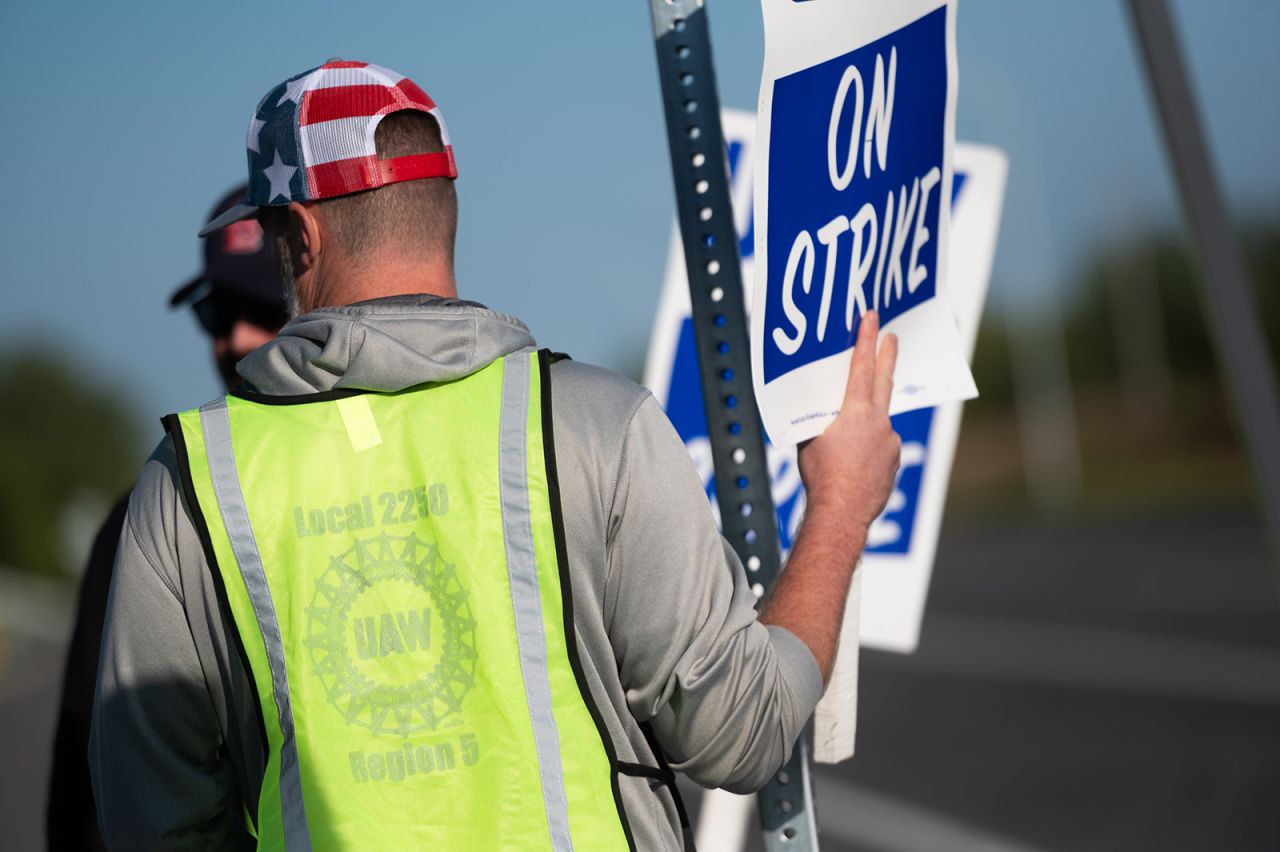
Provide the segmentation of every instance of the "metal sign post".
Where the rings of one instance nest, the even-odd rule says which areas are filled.
[[[1160,119],[1184,212],[1202,266],[1211,339],[1215,342],[1247,455],[1251,459],[1260,508],[1269,535],[1274,565],[1280,566],[1280,401],[1242,251],[1232,229],[1219,188],[1169,12],[1164,0],[1129,0],[1128,8]]]
[[[707,19],[702,0],[650,0],[681,234],[687,268],[693,319],[723,532],[760,588],[770,589],[780,570],[780,549],[762,429],[752,385],[743,288]],[[758,801],[766,850],[817,849],[807,738],[801,736],[787,765],[759,792]]]

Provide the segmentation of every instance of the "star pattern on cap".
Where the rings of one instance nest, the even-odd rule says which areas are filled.
[[[285,86],[287,87],[275,106],[279,106],[290,100],[295,103],[300,103],[304,94],[306,81],[309,75],[305,75],[294,80],[286,81]]]
[[[289,183],[297,168],[284,163],[281,159],[278,151],[276,151],[271,165],[263,169],[263,173],[270,182],[270,192],[268,198],[268,204],[279,196],[290,198]]]
[[[266,122],[254,116],[250,122],[247,140],[247,144],[248,150],[257,153],[261,153],[259,146],[259,135]]]

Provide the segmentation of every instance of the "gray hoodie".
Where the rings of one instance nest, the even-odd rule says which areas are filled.
[[[699,478],[663,411],[642,387],[603,369],[567,360],[552,366],[553,416],[577,642],[584,675],[621,762],[658,765],[639,723],[648,721],[673,767],[702,785],[754,791],[782,764],[823,688],[816,662],[805,645],[787,630],[760,625],[742,565],[717,530]],[[253,849],[242,815],[255,813],[264,766],[263,741],[250,680],[236,653],[229,614],[225,612],[178,485],[174,449],[166,438],[143,466],[128,509],[109,600],[93,718],[90,761],[104,836],[114,849]],[[466,375],[535,341],[518,320],[472,303],[424,297],[397,297],[313,312],[289,323],[277,338],[242,361],[238,370],[255,391],[271,395],[297,395],[347,387],[389,392]],[[678,817],[667,789],[644,778],[622,776],[618,784],[638,849],[679,849]]]

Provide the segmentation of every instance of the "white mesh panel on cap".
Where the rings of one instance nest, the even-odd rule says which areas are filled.
[[[317,70],[307,82],[307,89],[321,89],[348,86],[363,86],[374,85],[395,86],[404,76],[379,66],[370,65],[366,67],[321,68]]]
[[[451,147],[451,142],[446,125],[438,108],[431,108],[428,112],[436,121],[439,126],[443,144],[447,148]]]
[[[389,86],[394,86],[404,79],[404,75],[387,68],[373,64],[368,64],[365,70],[382,78],[381,82]]]
[[[376,154],[370,125],[372,117],[359,116],[322,122],[301,127],[301,138],[305,164],[311,166],[358,157],[372,156]]]

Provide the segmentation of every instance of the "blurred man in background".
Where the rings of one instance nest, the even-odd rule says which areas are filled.
[[[127,494],[116,503],[95,538],[84,576],[74,631],[70,645],[55,740],[47,816],[47,835],[50,850],[106,849],[99,832],[87,761],[91,708],[109,587],[128,500]],[[228,390],[240,382],[234,364],[274,336],[286,319],[283,289],[272,252],[257,221],[245,219],[204,240],[204,269],[172,294],[171,307],[190,305],[203,330],[209,335],[215,364]],[[247,188],[242,185],[226,195],[213,210],[215,216],[243,201]]]

